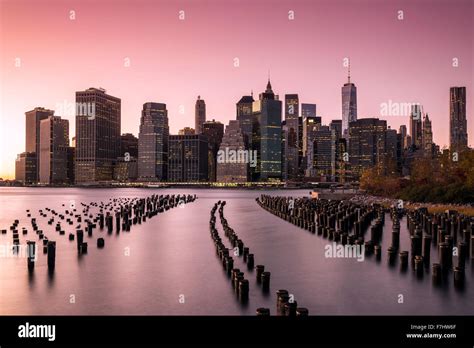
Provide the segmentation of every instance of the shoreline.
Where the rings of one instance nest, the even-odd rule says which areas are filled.
[[[464,204],[434,203],[416,202],[404,201],[397,199],[387,197],[375,196],[364,194],[359,194],[354,196],[352,200],[354,202],[362,202],[365,204],[377,203],[387,208],[389,208],[394,205],[397,206],[401,202],[404,208],[408,210],[414,210],[422,207],[426,207],[430,213],[443,213],[447,210],[455,210],[462,214],[472,217],[474,217],[474,203],[470,205],[468,204]]]

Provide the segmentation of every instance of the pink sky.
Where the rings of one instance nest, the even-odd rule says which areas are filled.
[[[0,177],[13,178],[15,155],[25,150],[25,112],[39,105],[56,110],[58,104],[73,103],[76,91],[92,87],[103,87],[112,95],[122,99],[122,133],[129,132],[137,135],[142,104],[149,101],[167,103],[171,132],[175,133],[185,126],[194,126],[194,103],[199,94],[206,102],[208,119],[215,119],[225,123],[235,118],[235,102],[253,89],[256,96],[264,89],[269,69],[274,90],[283,99],[285,93],[298,93],[302,102],[315,103],[324,123],[341,118],[341,85],[346,82],[347,69],[342,66],[344,57],[350,57],[352,80],[358,88],[358,117],[379,117],[381,102],[420,102],[433,121],[434,141],[442,146],[449,144],[449,86],[467,86],[467,93],[469,145],[474,145],[473,55],[473,2],[468,0],[306,0],[241,0],[135,1],[0,0],[1,99],[0,154]],[[408,123],[408,116],[383,116],[393,129]],[[71,136],[75,133],[74,117],[69,115]],[[459,68],[452,67],[453,58],[459,58]],[[185,20],[179,20],[179,10],[185,10]],[[404,10],[404,20],[398,20],[398,10]],[[290,9],[296,14],[294,20],[287,19]],[[75,10],[76,20],[70,20],[70,10]],[[21,58],[21,67],[15,67],[15,58]],[[130,58],[130,67],[124,67],[124,58]],[[240,66],[234,68],[234,58],[239,58]],[[184,105],[184,114],[179,113],[180,105]]]

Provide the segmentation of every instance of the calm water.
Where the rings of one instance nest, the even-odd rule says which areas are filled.
[[[252,191],[189,189],[116,189],[0,188],[0,229],[8,229],[14,219],[19,219],[20,242],[24,243],[26,239],[38,240],[25,213],[29,208],[48,238],[57,242],[55,276],[48,276],[46,258],[40,247],[33,275],[28,274],[26,258],[0,258],[0,314],[147,314],[170,315],[253,315],[257,307],[269,307],[275,315],[276,289],[287,289],[295,298],[300,306],[307,307],[312,315],[325,314],[474,314],[474,275],[472,263],[467,262],[465,291],[457,291],[451,282],[443,288],[432,287],[430,275],[419,281],[410,270],[402,274],[397,267],[391,268],[387,265],[386,252],[390,239],[386,233],[383,243],[382,261],[378,264],[372,256],[361,263],[351,259],[328,259],[324,257],[324,247],[328,241],[279,219],[259,207],[254,200],[262,193],[280,195],[305,196],[309,191]],[[197,194],[197,201],[156,216],[144,224],[132,226],[131,231],[111,234],[95,229],[93,237],[83,236],[89,243],[88,255],[77,256],[76,242],[69,242],[68,232],[74,232],[75,225],[62,224],[67,234],[60,236],[37,211],[48,207],[63,213],[72,200],[79,209],[80,203],[107,202],[110,198],[127,197],[145,197],[154,194]],[[250,281],[250,297],[247,305],[240,304],[217,257],[209,232],[209,216],[211,208],[217,200],[227,200],[224,212],[231,226],[255,255],[255,264],[264,264],[271,273],[271,292],[265,296],[255,282],[255,272],[249,274],[240,257],[236,264]],[[401,250],[410,250],[405,218],[401,223]],[[0,235],[0,243],[4,245],[13,241],[9,230],[7,235]],[[105,249],[96,249],[96,239],[100,236],[105,238]],[[224,241],[228,244],[218,219],[217,227]],[[24,237],[20,231],[24,225],[29,231]],[[386,226],[391,232],[391,221],[387,216]],[[432,249],[432,261],[438,254]],[[401,293],[404,303],[397,303]],[[71,295],[75,297],[75,303],[70,303]]]

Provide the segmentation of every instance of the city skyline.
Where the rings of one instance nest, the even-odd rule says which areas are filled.
[[[255,154],[255,165],[251,165],[246,175],[251,182],[268,181],[300,181],[304,177],[318,180],[343,183],[347,180],[357,180],[364,171],[374,166],[384,166],[383,173],[408,174],[412,169],[413,159],[423,157],[432,159],[440,155],[440,148],[433,140],[432,123],[420,104],[410,105],[410,136],[406,131],[406,125],[401,125],[398,132],[387,125],[387,121],[376,118],[356,118],[354,109],[353,121],[348,122],[347,139],[343,132],[344,120],[332,120],[329,126],[323,124],[320,117],[315,116],[316,105],[302,104],[301,117],[299,111],[299,99],[297,94],[285,94],[285,118],[282,119],[282,102],[274,92],[269,78],[265,89],[254,102],[253,96],[243,96],[236,105],[236,119],[228,122],[238,124],[239,132],[231,131],[223,143],[224,125],[218,121],[206,121],[202,106],[204,101],[198,97],[196,104],[196,126],[200,133],[187,126],[174,135],[169,135],[168,114],[165,103],[146,102],[143,107],[138,138],[130,133],[121,133],[121,99],[107,94],[103,88],[92,88],[76,92],[76,115],[77,131],[70,147],[69,140],[69,121],[52,115],[54,111],[39,107],[25,113],[27,133],[25,140],[25,152],[18,154],[15,164],[15,179],[24,184],[86,184],[116,181],[122,182],[147,181],[216,182],[216,174],[225,163],[217,152],[228,152],[229,148],[222,146],[226,141],[234,151],[243,145],[248,161],[250,153]],[[466,87],[450,87],[450,151],[457,162],[458,152],[467,149],[466,112]],[[240,168],[229,169],[223,177],[242,176]],[[252,125],[247,138],[244,134],[250,130],[245,112],[249,114]],[[342,92],[343,108],[347,109],[344,87]],[[226,161],[234,162],[230,156]]]
[[[56,115],[70,121],[70,137],[75,134],[74,115],[66,115],[57,106],[75,102],[74,92],[93,87],[105,87],[108,93],[122,99],[122,133],[132,133],[137,136],[142,105],[146,102],[166,103],[169,111],[170,134],[177,134],[178,129],[194,125],[194,105],[198,95],[206,101],[206,117],[226,124],[236,118],[235,105],[242,96],[262,92],[269,69],[274,90],[283,102],[285,94],[298,93],[300,103],[314,103],[325,125],[334,119],[341,119],[341,88],[347,80],[347,67],[343,66],[344,58],[351,58],[351,80],[357,87],[358,118],[376,117],[386,120],[393,130],[409,123],[409,115],[380,117],[380,104],[391,101],[403,103],[419,102],[432,120],[433,141],[441,146],[449,146],[449,89],[454,86],[467,86],[467,133],[473,134],[472,71],[472,48],[464,42],[470,33],[469,14],[473,5],[467,1],[459,1],[459,6],[449,6],[449,2],[438,1],[429,10],[417,3],[391,2],[379,6],[377,13],[370,11],[370,5],[343,3],[349,11],[337,12],[338,4],[282,1],[272,5],[272,11],[264,18],[265,4],[251,5],[250,1],[235,6],[234,21],[227,23],[227,9],[213,1],[206,1],[214,9],[209,12],[190,2],[152,4],[146,1],[129,23],[133,25],[133,30],[112,32],[108,42],[113,49],[106,53],[100,47],[102,38],[94,36],[91,41],[90,33],[105,27],[97,19],[108,15],[110,28],[119,30],[127,5],[118,1],[113,9],[101,3],[94,7],[94,12],[79,3],[62,4],[53,1],[48,5],[38,6],[33,2],[14,3],[2,1],[2,81],[0,177],[13,179],[15,155],[24,151],[24,113],[38,106],[54,110]],[[163,20],[162,24],[177,30],[172,41],[158,28],[136,24],[152,15]],[[161,39],[167,55],[160,55],[159,51],[145,52],[141,47]],[[260,48],[257,34],[268,27],[275,33]],[[34,15],[47,19],[42,29],[33,31],[29,23]],[[344,32],[336,28],[344,21],[352,23],[353,40],[344,36]],[[71,57],[69,53],[80,48],[89,50],[90,58]],[[375,28],[385,35],[385,40],[374,45],[371,32]],[[44,37],[48,37],[47,47],[52,48],[43,56],[38,55]],[[234,27],[240,17],[250,24],[236,31]],[[404,9],[405,18],[402,22],[396,18],[398,9]],[[322,31],[325,25],[333,29],[325,39]],[[292,42],[296,48],[287,53],[285,42]],[[180,9],[185,10],[185,20],[178,19]],[[74,7],[76,19],[71,21],[69,12]],[[459,67],[453,67],[453,57],[459,58]],[[289,20],[289,10],[294,11],[294,20]],[[222,30],[214,31],[212,25],[219,25]],[[15,68],[16,58],[20,58],[21,65]],[[420,52],[414,59],[412,51]],[[468,144],[473,147],[473,135]],[[359,24],[369,21],[372,26]],[[154,29],[158,36],[152,40]],[[417,47],[421,39],[424,46]],[[138,43],[133,36],[141,37]]]

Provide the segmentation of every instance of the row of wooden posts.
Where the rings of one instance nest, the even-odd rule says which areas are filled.
[[[182,207],[186,204],[193,202],[197,199],[196,195],[152,195],[146,198],[120,199],[113,199],[108,204],[94,202],[88,204],[81,203],[83,207],[82,214],[77,212],[77,208],[66,209],[64,213],[60,213],[51,208],[39,209],[40,217],[47,218],[49,213],[51,215],[47,222],[51,226],[56,220],[55,231],[60,235],[64,235],[65,231],[60,222],[64,220],[71,226],[74,222],[78,223],[75,234],[70,233],[68,237],[71,242],[75,240],[78,254],[87,254],[88,248],[88,243],[84,241],[84,231],[81,227],[84,215],[85,231],[89,237],[93,237],[93,232],[97,227],[101,230],[107,229],[108,234],[113,233],[114,227],[117,234],[121,230],[129,232],[132,226],[146,221],[161,213],[177,207]],[[56,254],[56,242],[48,238],[38,226],[36,218],[32,217],[29,208],[26,212],[31,221],[32,228],[42,242],[43,248],[43,253],[47,255],[48,272],[53,272],[55,268]],[[34,269],[37,256],[36,242],[32,240],[26,240],[27,267],[31,273]],[[20,242],[18,226],[20,221],[16,218],[10,227],[13,240],[13,252],[19,252]],[[100,237],[96,241],[98,248],[105,248],[105,239]],[[97,207],[100,211],[94,216],[90,211],[90,207]],[[22,234],[27,236],[28,230],[23,226]],[[6,234],[8,230],[1,230],[1,234]]]
[[[230,227],[228,222],[224,215],[224,211],[225,201],[217,201],[211,210],[210,217],[210,232],[216,248],[216,253],[220,260],[225,271],[229,277],[231,284],[242,302],[248,302],[250,282],[245,277],[245,273],[235,266],[234,259],[231,255],[231,251],[234,256],[242,257],[247,266],[248,272],[256,271],[256,283],[261,286],[264,293],[270,292],[270,281],[271,273],[265,270],[265,266],[260,264],[254,266],[255,259],[254,254],[250,253],[250,250],[238,236],[234,229]],[[277,313],[281,315],[292,316],[308,316],[308,308],[297,307],[297,302],[289,292],[283,289],[277,291]],[[223,242],[216,227],[216,211],[219,211],[220,220],[225,234],[233,248],[228,249]],[[256,309],[257,316],[270,316],[270,308],[261,307]]]
[[[405,272],[410,262],[416,275],[421,278],[432,269],[431,275],[433,283],[437,285],[448,281],[449,274],[453,273],[454,285],[458,288],[464,287],[465,281],[465,264],[468,259],[474,260],[474,219],[452,210],[447,210],[443,213],[431,214],[426,207],[408,211],[395,207],[385,208],[378,204],[358,204],[347,201],[335,200],[313,199],[306,197],[298,198],[262,195],[255,200],[263,208],[273,214],[299,227],[318,235],[343,244],[356,244],[363,245],[366,254],[375,254],[376,260],[382,260],[381,238],[384,232],[385,214],[389,213],[392,223],[391,245],[387,249],[387,256],[388,264],[392,266],[396,264],[398,254],[400,262],[400,269]],[[411,250],[400,250],[400,218],[405,215],[410,236]],[[432,257],[431,252],[432,245],[436,247],[438,252],[438,261],[431,264]],[[369,230],[371,235],[366,239],[366,235]],[[457,263],[453,263],[455,256]]]

